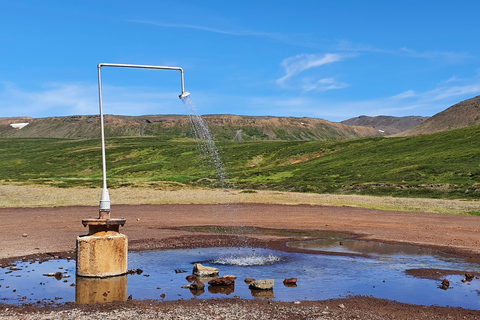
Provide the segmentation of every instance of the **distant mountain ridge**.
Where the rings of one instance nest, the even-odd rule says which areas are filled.
[[[415,116],[396,117],[390,116],[382,116],[384,115],[374,117],[362,115],[362,116],[357,117],[342,121],[341,123],[348,125],[355,126],[360,126],[373,127],[381,133],[386,136],[396,134],[412,128],[424,122],[429,117]]]
[[[450,130],[457,129],[480,124],[480,96],[476,96],[476,97],[469,99],[463,101],[450,107],[443,111],[434,115],[422,123],[412,128],[394,135],[396,136],[408,136],[422,134],[427,134]]]
[[[361,126],[352,126],[316,118],[307,118],[258,116],[216,115],[207,115],[203,116],[214,136],[220,141],[230,141],[236,139],[241,135],[241,139],[246,141],[261,140],[323,140],[346,139],[381,136],[377,129]],[[100,137],[99,115],[88,115],[86,116],[76,116],[41,118],[20,117],[16,118],[0,118],[0,137],[53,138],[87,139]],[[137,136],[142,135],[149,136],[166,135],[174,137],[192,137],[188,115],[161,115],[125,116],[105,115],[105,133],[107,137],[130,136]],[[11,128],[10,123],[29,122],[29,125],[21,129]]]

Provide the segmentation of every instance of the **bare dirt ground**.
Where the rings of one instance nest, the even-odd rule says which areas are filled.
[[[234,237],[220,237],[211,234],[186,231],[185,227],[206,226],[244,226],[269,229],[313,231],[343,232],[358,235],[361,239],[420,245],[471,257],[480,257],[480,217],[431,213],[385,211],[362,208],[302,205],[249,204],[217,205],[186,205],[121,205],[112,207],[112,218],[124,218],[128,221],[122,231],[128,236],[131,250],[140,250],[157,248],[194,247],[224,245],[234,241]],[[348,299],[311,302],[292,303],[265,301],[249,301],[237,299],[164,302],[136,301],[93,306],[66,305],[56,309],[47,308],[41,309],[26,307],[0,306],[0,318],[5,319],[61,319],[71,317],[82,319],[126,319],[130,318],[159,319],[207,318],[218,319],[372,319],[480,319],[480,311],[457,308],[416,306],[367,297],[353,297]],[[36,255],[52,255],[75,257],[75,237],[88,232],[81,224],[81,219],[98,217],[98,207],[73,206],[46,208],[0,208],[0,264],[4,265],[16,259]],[[252,241],[260,246],[284,249],[287,237],[257,234],[252,234]]]

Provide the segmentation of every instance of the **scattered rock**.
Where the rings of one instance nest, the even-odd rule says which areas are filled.
[[[469,282],[473,280],[475,276],[473,275],[475,274],[469,273],[465,273],[465,277],[466,281],[467,281]]]
[[[341,304],[337,306],[341,309],[344,309],[345,307],[345,305],[343,304]]]
[[[440,287],[439,285],[439,288],[445,290],[449,289],[450,285],[449,280],[445,278],[442,282]]]
[[[197,280],[197,276],[193,275],[190,275],[186,277],[186,279],[188,282],[192,282],[196,280]]]
[[[204,290],[205,286],[206,285],[202,282],[197,280],[192,283],[192,284],[181,287],[184,288],[197,291],[200,290]]]
[[[213,279],[208,282],[209,285],[214,286],[233,286],[235,283],[235,279],[234,279],[230,277],[223,277],[219,278]]]
[[[23,237],[27,237],[28,236],[27,233],[23,233],[22,236]]]
[[[244,281],[245,283],[250,284],[250,283],[255,281],[255,279],[253,278],[246,278]]]
[[[139,268],[139,269],[136,270],[136,273],[139,275],[143,273],[143,270]]]
[[[267,279],[263,280],[258,280],[254,281],[249,284],[250,289],[266,290],[270,290],[273,289],[274,283],[274,279]]]
[[[195,263],[193,269],[193,274],[200,277],[207,277],[209,276],[218,275],[219,271],[217,268],[204,266],[198,263]]]
[[[178,273],[176,274],[181,273],[186,273],[187,271],[186,270],[176,269],[175,268],[175,273]]]
[[[297,278],[286,278],[288,279],[284,279],[283,283],[285,284],[283,285],[296,285],[297,281]]]

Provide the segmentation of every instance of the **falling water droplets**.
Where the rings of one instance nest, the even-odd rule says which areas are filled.
[[[201,157],[202,157],[207,168],[211,173],[212,177],[215,181],[215,185],[224,189],[229,189],[232,187],[228,181],[225,166],[220,156],[219,150],[215,144],[213,136],[205,120],[199,114],[189,94],[188,96],[182,98],[182,100],[186,109],[197,146],[198,151]]]

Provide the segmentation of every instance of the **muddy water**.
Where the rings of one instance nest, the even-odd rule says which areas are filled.
[[[55,260],[16,263],[15,267],[0,268],[0,301],[12,304],[32,303],[40,305],[44,303],[62,303],[70,301],[81,303],[106,302],[114,300],[139,299],[177,300],[182,299],[203,299],[229,297],[239,297],[247,299],[272,299],[282,301],[321,300],[356,295],[366,295],[409,303],[428,305],[458,306],[473,309],[480,309],[480,279],[462,283],[463,276],[455,275],[447,276],[450,282],[450,290],[439,289],[440,281],[416,278],[405,273],[407,269],[430,268],[479,272],[480,266],[476,263],[431,250],[408,246],[394,246],[376,243],[346,240],[331,239],[323,241],[309,241],[293,243],[288,245],[313,250],[368,254],[360,257],[291,253],[262,249],[240,248],[210,248],[136,252],[129,254],[129,267],[140,271],[120,281],[106,279],[94,284],[75,278],[75,261]],[[204,291],[192,291],[181,287],[189,284],[184,278],[191,273],[195,261],[220,269],[220,275],[234,275],[238,277],[234,288],[213,288],[207,284]],[[275,285],[272,291],[252,291],[243,281],[246,277],[258,279],[275,279]],[[285,286],[282,280],[294,277],[298,279],[297,286]],[[61,273],[62,277],[44,276],[49,274]]]

